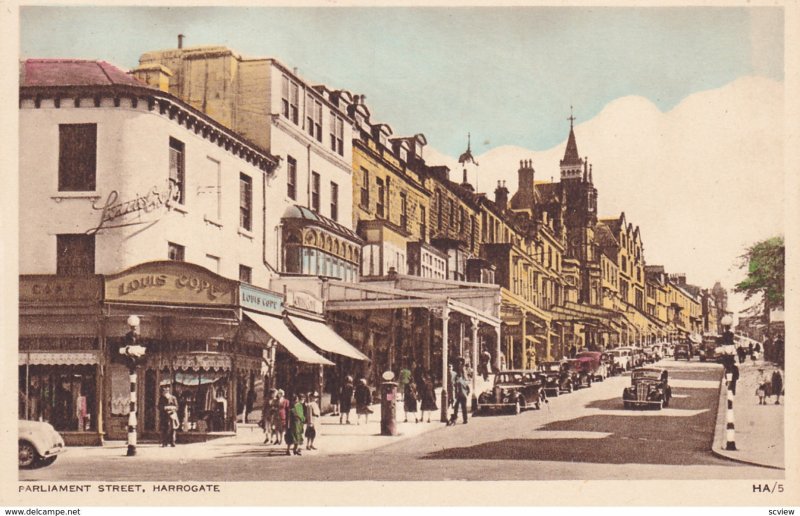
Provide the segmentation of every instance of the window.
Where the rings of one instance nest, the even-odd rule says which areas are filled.
[[[318,141],[322,142],[322,104],[320,101],[316,100],[309,94],[306,101],[306,129],[309,135],[310,136]]]
[[[385,189],[383,179],[379,177],[376,177],[377,192],[376,207],[376,215],[379,217],[384,217],[384,211],[385,203],[384,205],[385,197]]]
[[[420,206],[420,240],[424,242],[427,240],[427,211],[425,206]]]
[[[438,209],[437,218],[437,227],[439,231],[441,231],[443,222],[443,203],[442,199],[441,192],[437,191],[436,193],[437,211]]]
[[[450,223],[451,228],[455,226],[456,216],[455,200],[451,199],[449,200],[450,214],[450,220],[449,225]]]
[[[239,265],[239,281],[246,283],[252,283],[252,268],[244,265]]]
[[[463,233],[465,229],[465,211],[463,207],[459,207],[459,221],[458,219],[459,224],[458,229],[459,227],[459,233]]]
[[[94,235],[73,234],[65,234],[61,235],[57,235],[57,275],[66,276],[75,276],[95,274],[95,239]]]
[[[95,191],[96,184],[97,124],[60,124],[59,129],[59,154],[58,187],[59,191]]]
[[[204,183],[203,188],[197,193],[202,193],[204,198],[202,203],[206,206],[205,213],[206,220],[217,221],[221,220],[221,163],[217,160],[207,156],[207,172],[203,179]]]
[[[291,156],[287,156],[287,195],[290,199],[294,200],[298,197],[296,195],[297,171],[297,163],[295,159]]]
[[[168,245],[168,259],[175,261],[185,261],[185,247],[181,245],[169,242]]]
[[[181,204],[185,203],[185,167],[184,144],[175,138],[169,138],[169,179],[171,191],[171,199]]]
[[[361,194],[360,205],[366,209],[369,209],[369,173],[367,169],[362,168],[362,177]]]
[[[338,221],[338,184],[332,181],[330,184],[331,189],[330,212],[330,216],[333,221]]]
[[[288,76],[284,75],[282,79],[282,111],[284,116],[292,121],[293,123],[298,124],[299,120],[298,115],[299,111],[298,107],[299,87],[294,81],[290,80]]]
[[[407,229],[408,225],[407,200],[407,194],[404,192],[400,192],[400,208],[401,212],[400,217],[400,225],[403,229]]]
[[[240,172],[240,227],[249,231],[252,230],[252,178]]]
[[[344,152],[343,147],[343,119],[333,111],[330,112],[331,117],[330,122],[330,135],[331,149],[338,154],[343,156]]]
[[[316,172],[312,172],[312,191],[311,206],[313,210],[319,213],[320,211],[320,175]]]

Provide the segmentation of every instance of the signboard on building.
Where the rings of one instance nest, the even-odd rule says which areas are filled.
[[[97,302],[101,299],[102,285],[102,276],[98,275],[83,277],[71,277],[51,275],[20,275],[19,296],[20,304],[64,304]]]
[[[323,305],[322,300],[310,293],[305,291],[299,291],[287,290],[287,297],[286,302],[288,306],[309,312],[319,314],[323,314]]]
[[[142,302],[158,304],[233,306],[237,303],[236,295],[238,282],[224,278],[200,266],[183,262],[171,261],[161,261],[142,264],[115,275],[105,277],[104,295],[106,301],[133,302]]]
[[[239,303],[242,308],[258,312],[278,315],[282,315],[283,309],[283,295],[246,284],[239,284]]]

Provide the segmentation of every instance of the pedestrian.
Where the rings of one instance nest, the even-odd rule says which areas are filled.
[[[412,378],[413,362],[411,367],[405,367],[400,371],[399,378],[399,384],[400,390],[403,394],[405,400],[405,393],[409,384]]]
[[[404,413],[405,417],[404,422],[408,422],[408,413],[414,413],[415,424],[420,421],[417,417],[418,401],[418,393],[416,383],[412,381],[405,385],[404,400]]]
[[[350,424],[350,414],[354,392],[353,379],[349,374],[345,379],[340,391],[339,398],[340,409],[339,412],[339,419],[341,425],[344,419],[346,420],[346,424]]]
[[[264,430],[265,434],[264,444],[270,443],[274,437],[273,432],[274,427],[273,418],[273,412],[274,410],[273,405],[275,401],[277,390],[273,388],[270,388],[264,400],[262,412],[261,426]]]
[[[316,450],[314,443],[317,433],[317,424],[321,413],[317,401],[320,395],[316,392],[309,393],[305,409],[306,423],[306,427],[305,436],[307,440],[306,450]]]
[[[165,385],[161,387],[161,395],[159,399],[158,406],[161,417],[160,425],[161,427],[161,447],[167,446],[176,447],[176,432],[180,423],[177,416],[178,406],[177,398],[170,392],[170,385]]]
[[[746,351],[743,345],[739,345],[736,349],[737,354],[739,362],[739,363],[743,363],[745,361],[746,357]]]
[[[458,415],[459,405],[462,410],[463,422],[465,425],[468,421],[467,414],[467,396],[469,395],[470,391],[469,383],[463,373],[462,370],[456,377],[454,382],[455,396],[455,400],[452,417],[448,423],[448,426],[455,425]]]
[[[413,371],[413,376],[414,380],[419,388],[423,383],[423,379],[426,374],[428,374],[426,369],[421,364],[417,364]]]
[[[758,342],[756,342],[753,348],[753,354],[751,355],[751,359],[752,361],[756,361],[761,355],[761,344]]]
[[[767,378],[763,368],[760,368],[757,380],[757,387],[756,394],[759,399],[759,405],[766,405],[765,398],[768,392],[769,384]]]
[[[426,372],[423,376],[421,399],[421,420],[425,420],[425,412],[428,412],[427,422],[430,423],[431,412],[438,410],[433,382],[428,374]]]
[[[362,414],[364,417],[365,424],[368,424],[368,417],[372,410],[370,407],[372,400],[372,395],[365,378],[361,378],[355,388],[354,395],[356,404],[357,420],[357,424],[360,424]]]
[[[289,412],[288,426],[287,426],[285,438],[287,446],[287,455],[295,454],[293,455],[301,455],[299,447],[303,442],[304,434],[305,416],[303,407],[305,402],[304,395],[300,394],[296,394],[293,399],[293,402]],[[293,450],[289,450],[293,447]]]
[[[488,381],[488,377],[490,373],[490,369],[491,355],[487,350],[483,350],[479,359],[478,374],[483,377],[484,381]]]
[[[331,415],[335,416],[339,414],[339,397],[340,387],[339,376],[336,368],[333,368],[331,375],[329,375],[324,392],[330,392],[331,397],[330,400],[333,411]]]
[[[771,386],[772,392],[776,397],[775,405],[780,405],[780,397],[782,393],[783,389],[783,379],[780,371],[777,367],[773,372],[771,378]]]
[[[783,338],[780,334],[775,340],[774,345],[774,349],[775,359],[777,364],[779,368],[783,368],[785,356],[784,357],[785,350],[785,346]]]
[[[285,393],[282,389],[278,389],[273,407],[273,422],[275,439],[274,444],[281,445],[285,433],[290,405],[289,400],[285,398]]]
[[[748,346],[748,356],[752,359],[750,360],[754,360],[753,358],[754,346],[752,341],[751,341]]]
[[[452,363],[448,365],[447,386],[447,401],[448,407],[452,407],[454,402],[454,383],[456,376]]]

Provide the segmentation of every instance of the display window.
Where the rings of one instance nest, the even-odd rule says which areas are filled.
[[[97,429],[96,398],[96,367],[92,365],[68,366],[51,366],[35,365],[19,367],[19,418],[24,419],[48,422],[58,431],[93,431]]]

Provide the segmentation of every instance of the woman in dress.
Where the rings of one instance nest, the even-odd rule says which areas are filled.
[[[280,388],[277,392],[273,408],[274,443],[279,445],[282,444],[283,436],[285,432],[289,408],[289,400],[285,398],[285,392]]]
[[[408,422],[408,414],[413,412],[416,424],[420,421],[417,417],[418,399],[418,393],[416,383],[410,377],[408,382],[405,387],[404,398],[404,410],[405,418],[404,422]]]
[[[261,424],[265,432],[265,437],[264,444],[271,443],[273,439],[273,406],[277,392],[276,389],[269,389],[267,396],[265,398],[263,408]]]
[[[369,408],[372,400],[371,393],[365,378],[361,378],[358,384],[355,388],[355,397],[357,416],[357,424],[360,424],[361,416],[364,415],[365,424],[368,424],[368,415],[373,411]]]
[[[421,420],[425,420],[425,412],[428,412],[427,422],[431,422],[430,416],[432,411],[437,411],[438,407],[436,403],[436,398],[433,383],[428,373],[424,373],[421,396]]]
[[[339,405],[340,409],[339,413],[340,417],[340,424],[342,424],[344,419],[346,419],[346,424],[350,424],[350,419],[349,419],[351,408],[354,391],[353,380],[352,376],[346,376],[344,383],[340,391],[339,398]]]
[[[317,400],[319,396],[317,392],[310,392],[308,395],[307,402],[305,407],[306,425],[305,436],[307,440],[306,449],[309,450],[316,450],[314,443],[317,433],[317,425],[320,415],[320,409]]]
[[[289,411],[289,424],[286,431],[287,455],[291,455],[292,451],[296,455],[301,455],[299,445],[303,444],[305,421],[305,416],[304,407],[305,397],[302,393],[294,396],[294,402]],[[289,450],[293,445],[293,451]]]

